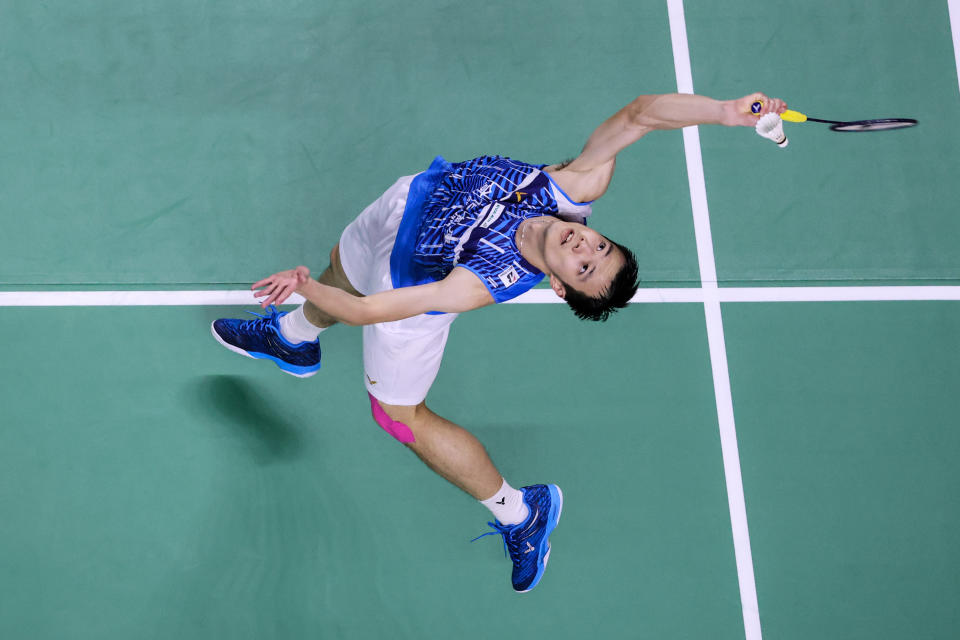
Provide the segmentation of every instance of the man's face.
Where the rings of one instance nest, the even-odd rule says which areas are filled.
[[[592,297],[597,297],[608,288],[614,277],[624,263],[625,259],[621,251],[607,239],[595,231],[581,224],[560,221],[550,226],[545,235],[544,258],[547,267],[551,274],[551,285],[560,296],[565,295],[564,283]]]

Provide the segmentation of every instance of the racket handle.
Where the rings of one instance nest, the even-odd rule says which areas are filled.
[[[781,119],[788,122],[801,123],[806,121],[807,117],[805,114],[791,110],[786,110],[784,113],[780,114]],[[751,106],[752,113],[759,114],[762,109],[763,105],[762,101],[755,101]]]
[[[780,114],[782,120],[797,123],[801,123],[807,121],[807,116],[804,114],[796,111],[790,110],[786,110],[784,113]]]

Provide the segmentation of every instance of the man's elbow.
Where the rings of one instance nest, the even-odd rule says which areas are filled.
[[[655,118],[651,118],[650,113],[651,108],[663,95],[642,95],[634,99],[629,105],[627,111],[629,125],[654,129],[659,121]]]
[[[401,313],[387,305],[381,300],[369,297],[356,298],[356,303],[340,321],[350,326],[363,326],[399,320],[416,315],[416,312]]]
[[[361,326],[375,323],[379,321],[374,318],[375,311],[367,301],[367,297],[356,298],[356,304],[345,310],[341,317],[337,318],[338,321],[349,326]]]

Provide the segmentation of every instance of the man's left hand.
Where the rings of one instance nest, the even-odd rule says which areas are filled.
[[[281,304],[299,288],[309,280],[310,272],[306,266],[299,266],[294,269],[279,272],[257,282],[250,287],[254,292],[254,296],[258,298],[265,298],[261,303],[261,307],[265,308],[272,304]]]

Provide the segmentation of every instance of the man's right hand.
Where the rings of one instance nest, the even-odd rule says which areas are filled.
[[[787,110],[787,105],[782,99],[770,98],[761,92],[757,92],[736,100],[729,101],[725,104],[723,124],[727,126],[755,126],[759,117],[768,113],[774,113],[781,114]],[[754,113],[751,106],[757,102],[761,103],[762,107],[759,112]]]

